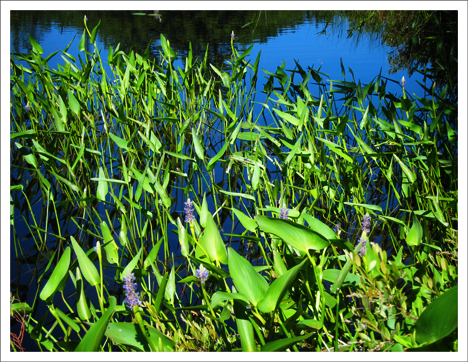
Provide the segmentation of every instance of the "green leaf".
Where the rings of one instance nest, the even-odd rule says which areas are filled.
[[[48,281],[42,290],[40,294],[40,298],[45,301],[50,297],[54,295],[59,285],[62,281],[68,274],[68,269],[70,265],[71,253],[71,248],[67,247],[52,273]]]
[[[167,208],[170,208],[172,204],[171,198],[168,196],[166,192],[157,180],[156,180],[154,184],[154,185],[159,196],[160,196],[164,206]]]
[[[223,156],[227,149],[229,145],[229,142],[225,142],[224,146],[221,149],[210,161],[206,167],[208,172],[211,172],[214,168],[215,166],[217,161]]]
[[[171,58],[175,57],[175,53],[170,46],[170,44],[168,40],[166,40],[166,39],[162,33],[160,35],[160,43],[166,56],[167,57],[171,57]]]
[[[177,218],[178,228],[179,242],[181,246],[181,254],[186,258],[189,253],[190,248],[188,240],[188,235],[187,231],[180,220],[180,218]]]
[[[412,246],[416,246],[421,244],[422,243],[423,231],[422,227],[417,218],[416,215],[413,215],[413,224],[406,237],[406,241],[408,245]]]
[[[240,293],[231,293],[219,291],[217,291],[212,295],[210,303],[213,309],[217,307],[220,303],[226,300],[241,300],[248,303],[249,301],[247,297]]]
[[[99,179],[101,179],[102,180],[98,181],[97,194],[97,198],[102,201],[105,201],[106,196],[108,192],[108,186],[107,181],[104,181],[105,177],[105,174],[102,168],[103,167],[99,167]]]
[[[225,246],[220,233],[211,213],[207,212],[206,227],[203,234],[200,238],[199,242],[207,254],[211,261],[217,260],[224,264],[228,264],[227,254]]]
[[[294,125],[295,126],[299,126],[300,120],[295,117],[285,112],[283,112],[275,108],[273,110],[281,117],[286,121],[287,121]]]
[[[91,33],[90,42],[91,44],[95,44],[94,43],[97,33],[98,28],[101,22],[101,20],[99,20],[98,24],[95,26]]]
[[[60,318],[60,319],[64,321],[74,330],[78,333],[80,332],[80,329],[77,323],[73,320],[66,314],[64,312],[57,308],[54,309],[54,310]]]
[[[75,352],[96,352],[100,350],[101,346],[101,341],[105,333],[110,320],[115,310],[116,304],[116,298],[110,295],[109,300],[109,306],[98,321],[90,328],[81,341],[75,350]]]
[[[97,269],[76,241],[73,236],[70,236],[74,251],[77,256],[80,267],[84,278],[88,281],[91,286],[96,286],[100,281],[99,274]]]
[[[232,210],[241,223],[243,227],[252,232],[255,232],[257,228],[257,224],[254,220],[250,218],[240,211],[234,208],[230,209]]]
[[[380,206],[376,205],[366,204],[354,203],[348,202],[344,202],[344,204],[352,206],[357,206],[362,207],[368,210],[377,211],[382,212],[382,208]]]
[[[103,236],[105,245],[104,246],[105,252],[106,250],[107,261],[112,264],[117,263],[119,266],[119,262],[118,247],[114,240],[114,239],[106,222],[102,221],[100,227],[101,225],[101,232]]]
[[[111,133],[109,133],[110,138],[116,143],[118,147],[124,149],[128,149],[128,141],[124,140],[125,139],[120,138],[115,135]]]
[[[78,315],[80,319],[85,320],[89,320],[91,317],[91,313],[89,309],[88,304],[87,298],[84,291],[83,280],[82,280],[79,267],[77,267],[76,272],[76,278],[77,300],[77,305]]]
[[[258,308],[261,312],[266,313],[272,312],[277,309],[282,299],[295,280],[300,270],[309,259],[306,258],[298,265],[292,268],[275,280],[273,282],[268,288],[264,297],[258,304]]]
[[[84,29],[83,32],[83,34],[80,40],[78,49],[81,53],[81,51],[85,51],[86,35],[86,29]]]
[[[236,289],[242,294],[247,297],[250,302],[257,307],[258,302],[263,299],[268,288],[268,285],[266,281],[260,274],[256,272],[252,265],[244,258],[238,254],[235,250],[229,247],[229,257],[228,262],[230,274]]]
[[[165,290],[165,297],[173,306],[174,304],[174,297],[176,289],[175,280],[175,269],[173,264],[167,280],[167,284]]]
[[[78,115],[80,112],[80,105],[76,98],[70,90],[68,90],[68,95],[69,107],[73,114]]]
[[[127,322],[112,322],[108,324],[105,334],[114,344],[120,344],[130,346],[142,352],[151,352],[150,347],[138,324]],[[174,350],[174,342],[168,338],[163,334],[151,326],[145,325],[146,331],[152,341],[153,345],[158,349],[161,343],[163,350],[157,352],[169,352]]]
[[[122,272],[121,271],[120,278],[122,279],[128,275],[130,272],[131,274],[133,270],[137,265],[143,248],[141,248],[138,252],[133,258],[131,262],[129,263],[128,264]]]
[[[203,161],[204,159],[204,150],[202,145],[196,133],[196,132],[195,128],[192,128],[192,134],[193,142],[197,156]]]
[[[453,332],[458,326],[458,286],[455,286],[447,291],[432,302],[424,311],[416,322],[414,327],[416,331],[416,341],[419,343],[424,343],[429,344],[441,339]]]
[[[403,171],[406,175],[411,183],[414,183],[416,180],[416,174],[410,170],[406,164],[402,161],[394,154],[393,155],[400,165]]]
[[[31,44],[33,48],[33,52],[40,54],[44,53],[44,51],[38,43],[28,34],[29,35],[27,35]]]
[[[328,246],[330,243],[326,236],[322,234],[324,231],[328,234],[325,227],[321,226],[315,230],[310,229],[304,226],[288,220],[279,219],[258,215],[256,218],[257,223],[262,231],[276,235],[293,247],[298,250],[304,252],[310,249],[317,250],[321,250]],[[323,223],[319,222],[320,224],[324,225]]]
[[[351,163],[354,163],[353,158],[348,155],[343,148],[334,143],[322,138],[316,137],[317,140],[319,140],[327,145],[329,149],[345,159],[346,160]]]
[[[201,210],[199,210],[200,220],[200,225],[205,228],[209,211],[208,212],[208,207],[206,199],[206,194],[204,194]]]
[[[333,283],[335,283],[338,279],[341,271],[338,269],[326,269],[328,270],[324,270],[322,275],[323,279]],[[353,283],[357,285],[359,285],[360,281],[360,277],[357,275],[351,273],[347,273],[344,279],[344,282]]]
[[[261,352],[268,352],[283,351],[290,347],[292,345],[298,342],[306,339],[312,336],[315,332],[311,332],[311,333],[296,337],[292,338],[287,338],[278,340],[271,342],[268,343],[261,347]]]

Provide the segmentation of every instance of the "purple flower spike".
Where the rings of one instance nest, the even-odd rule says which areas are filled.
[[[340,230],[341,224],[339,223],[337,223],[333,229],[333,231],[334,231],[336,235],[338,235]]]
[[[362,230],[366,232],[367,235],[370,231],[370,218],[369,214],[366,213],[363,219],[362,224]]]
[[[282,207],[280,210],[280,218],[286,220],[288,219],[288,215],[289,209],[285,207]]]
[[[31,107],[28,103],[25,107],[26,112],[30,112],[31,111]]]
[[[402,87],[405,87],[406,81],[404,77],[404,75],[401,80],[401,83]]]
[[[199,269],[196,270],[196,277],[200,279],[201,284],[204,284],[207,279],[209,275],[209,271],[201,264],[200,263]]]
[[[361,245],[361,247],[359,251],[358,252],[359,255],[362,256],[366,253],[367,249],[365,246],[367,244],[367,240],[363,240],[359,239],[358,241]]]
[[[234,31],[232,31],[231,35],[231,39],[234,40],[235,36]]]
[[[124,301],[128,307],[129,308],[133,310],[134,307],[138,305],[139,306],[143,305],[139,298],[139,293],[135,293],[137,286],[136,282],[134,284],[135,278],[133,274],[133,273],[128,272],[126,277],[121,278],[123,279],[125,283],[123,287],[126,293],[126,298]]]
[[[195,221],[195,218],[193,214],[194,209],[193,202],[191,202],[190,197],[184,204],[185,217],[185,221],[186,223],[190,223]]]

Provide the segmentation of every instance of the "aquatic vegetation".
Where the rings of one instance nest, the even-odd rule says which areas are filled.
[[[110,48],[106,67],[94,42],[99,24],[91,32],[86,28],[78,47],[82,53],[77,61],[62,49],[65,65],[50,69],[39,44],[31,38],[31,54],[11,54],[11,220],[16,272],[21,274],[21,266],[34,265],[37,278],[29,282],[37,292],[31,303],[23,296],[24,285],[11,283],[12,294],[20,302],[11,304],[12,316],[21,313],[26,335],[37,343],[38,349],[50,351],[356,351],[457,350],[458,240],[458,157],[457,134],[446,119],[458,107],[428,85],[428,98],[391,95],[384,90],[390,79],[378,74],[369,84],[327,79],[327,74],[298,64],[288,73],[283,63],[274,73],[263,69],[267,80],[262,92],[258,92],[260,53],[252,64],[246,59],[253,47],[240,54],[231,42],[232,58],[223,70],[187,55],[184,68],[175,65],[176,54],[163,34],[161,60],[150,60],[147,53],[142,55]],[[85,39],[95,45],[93,54],[85,49]],[[37,313],[38,305],[51,312],[44,316]],[[10,343],[13,350],[21,350],[17,338]]]

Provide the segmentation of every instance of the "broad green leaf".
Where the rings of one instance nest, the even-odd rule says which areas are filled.
[[[282,299],[295,280],[300,270],[309,259],[306,258],[298,265],[292,268],[275,280],[273,282],[268,288],[264,297],[258,304],[258,308],[261,312],[265,313],[269,313],[277,309]]]
[[[394,154],[393,155],[400,165],[403,171],[406,175],[411,183],[414,183],[416,180],[416,174],[410,170],[406,164],[402,161]]]
[[[209,211],[208,212],[208,207],[206,199],[206,194],[204,194],[201,210],[199,210],[200,220],[200,225],[205,228]]]
[[[263,298],[268,288],[268,285],[266,281],[260,274],[256,272],[252,265],[244,258],[238,254],[235,250],[229,247],[229,257],[228,262],[230,274],[236,289],[242,294],[247,297],[252,304],[256,306]]]
[[[241,223],[243,227],[252,232],[255,232],[257,227],[257,223],[246,215],[240,211],[234,208],[230,209],[232,210]]]
[[[229,143],[227,142],[226,141],[224,145],[221,149],[210,161],[206,167],[208,172],[211,172],[214,168],[216,164],[216,163],[224,154],[229,146]]]
[[[86,29],[84,29],[83,32],[82,36],[79,43],[79,47],[78,48],[80,52],[83,51],[85,51],[86,35]]]
[[[54,295],[59,285],[63,281],[64,277],[68,275],[68,269],[70,265],[71,253],[71,248],[67,247],[52,273],[48,281],[42,290],[40,294],[40,298],[45,301],[50,297]]]
[[[257,162],[254,166],[254,171],[252,176],[252,180],[251,182],[253,190],[257,190],[259,184],[260,174],[260,169]]]
[[[91,317],[91,313],[89,309],[88,304],[87,298],[84,291],[83,280],[82,280],[79,267],[77,267],[76,272],[76,277],[77,299],[77,305],[78,315],[80,319],[85,320],[89,320]]]
[[[114,344],[120,344],[130,346],[142,352],[151,352],[150,346],[148,344],[147,340],[143,334],[139,325],[135,323],[127,322],[112,322],[108,324],[105,334]],[[145,327],[147,333],[158,352],[170,352],[174,350],[174,342],[159,331],[147,324]],[[163,350],[159,351],[160,342],[162,344]]]
[[[92,44],[94,44],[95,39],[97,34],[98,28],[101,22],[101,20],[99,20],[98,24],[95,26],[91,33],[90,42]]]
[[[192,128],[192,135],[195,151],[198,157],[203,161],[204,159],[204,149],[196,133],[196,132],[195,128]]]
[[[417,218],[416,215],[413,215],[413,224],[406,237],[406,241],[408,245],[412,246],[416,246],[421,244],[422,243],[423,231],[422,227]]]
[[[157,256],[161,245],[164,239],[162,237],[154,247],[153,247],[144,262],[144,269],[147,269],[149,265],[150,266],[152,262],[154,262]]]
[[[231,293],[219,291],[217,291],[212,295],[210,303],[213,309],[217,307],[220,303],[226,300],[241,300],[248,303],[249,301],[247,297],[240,293]]]
[[[279,276],[281,276],[287,272],[287,268],[282,258],[282,254],[275,249],[273,251],[274,256],[274,260],[273,265],[275,273]]]
[[[453,287],[433,301],[424,311],[416,322],[414,327],[416,331],[416,341],[419,343],[424,343],[428,344],[439,340],[453,332],[458,326],[458,285]]]
[[[241,343],[241,348],[243,352],[252,352],[257,351],[254,335],[254,331],[253,326],[250,320],[245,304],[238,301],[234,299],[234,313],[236,317],[237,332],[239,335]]]
[[[296,343],[303,340],[307,339],[312,336],[315,332],[311,332],[311,333],[296,337],[292,338],[286,338],[270,342],[261,347],[261,352],[267,352],[284,351],[291,346]]]
[[[327,229],[320,227],[320,229],[314,230],[288,220],[279,219],[258,215],[256,218],[257,223],[262,231],[273,234],[279,237],[294,248],[300,251],[304,252],[310,249],[317,250],[325,249],[330,243],[326,236],[320,233]]]
[[[337,238],[336,237],[336,235],[334,231],[330,227],[319,220],[306,213],[303,213],[303,217],[305,221],[307,221],[308,224],[310,228],[311,229],[324,237],[329,240]]]
[[[220,233],[211,213],[207,212],[206,225],[203,235],[200,238],[199,242],[200,244],[208,255],[211,261],[217,260],[224,264],[228,264],[226,249]]]
[[[254,196],[247,194],[232,192],[226,191],[222,189],[219,190],[219,191],[227,195],[235,197],[240,197],[248,199],[254,201],[256,201]]]
[[[281,117],[284,119],[284,120],[289,122],[295,126],[299,126],[300,120],[290,114],[281,111],[275,108],[273,110]]]
[[[181,254],[186,258],[189,253],[190,248],[188,240],[188,235],[187,231],[180,220],[180,218],[177,218],[178,229],[179,241],[181,248]]]
[[[349,162],[352,163],[354,162],[352,157],[348,155],[344,149],[336,144],[325,139],[324,139],[317,137],[316,138],[316,139],[321,141],[327,145],[329,149],[345,159]]]
[[[33,52],[40,54],[44,53],[44,51],[40,45],[28,34],[29,35],[27,35],[31,44],[33,48]]]
[[[143,248],[141,248],[138,252],[132,259],[130,263],[126,266],[122,272],[121,271],[120,278],[122,279],[128,275],[130,272],[131,274],[133,270],[137,265]]]
[[[154,184],[154,185],[159,196],[160,196],[164,206],[167,208],[170,208],[172,204],[171,198],[168,196],[166,192],[157,180],[156,180]]]
[[[54,310],[60,318],[62,320],[67,323],[70,327],[78,333],[80,332],[80,329],[77,323],[73,320],[66,314],[58,308],[54,308]]]
[[[75,352],[98,352],[102,345],[102,339],[105,333],[110,320],[115,310],[117,299],[111,295],[109,298],[109,306],[98,321],[93,324],[93,325],[84,336],[83,338],[75,350]]]
[[[18,313],[22,315],[25,314],[25,315],[29,314],[33,312],[33,308],[31,308],[27,303],[21,302],[16,303],[10,304],[10,315],[13,315],[14,313]]]
[[[344,204],[352,206],[357,206],[362,207],[368,210],[377,211],[382,212],[382,208],[380,206],[376,205],[366,204],[354,203],[348,202],[344,202]]]
[[[100,227],[101,225],[101,232],[104,239],[104,244],[105,242],[104,248],[106,252],[107,260],[108,262],[112,264],[117,263],[119,266],[119,260],[118,249],[119,249],[115,242],[110,230],[106,222],[102,221]]]
[[[168,57],[173,58],[175,57],[175,53],[170,46],[170,45],[169,41],[165,38],[163,34],[161,32],[160,37],[160,43],[167,58]]]
[[[165,290],[165,296],[166,300],[170,302],[173,306],[174,304],[174,298],[176,290],[175,277],[175,270],[174,265],[173,265],[169,274]]]
[[[101,179],[99,182],[98,180],[97,194],[97,198],[102,201],[105,201],[106,196],[108,192],[108,186],[107,181],[101,180],[104,179],[106,179],[105,174],[102,168],[103,167],[99,167],[99,179]]]
[[[120,138],[115,135],[111,133],[109,133],[110,138],[116,143],[118,147],[124,149],[128,149],[128,141],[124,140],[125,139]]]
[[[82,274],[91,286],[97,285],[100,281],[99,274],[97,269],[76,241],[73,236],[70,236],[71,241],[81,269]]]
[[[341,271],[338,269],[328,269],[323,271],[322,275],[323,279],[333,283],[335,283],[338,279]],[[357,275],[351,273],[347,273],[344,279],[344,282],[353,283],[357,285],[359,285],[360,281],[360,277]]]
[[[78,115],[80,112],[80,108],[81,108],[79,103],[73,94],[69,89],[68,91],[68,95],[69,107],[72,113],[76,115]]]

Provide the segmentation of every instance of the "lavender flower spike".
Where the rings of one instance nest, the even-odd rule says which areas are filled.
[[[289,209],[284,206],[280,209],[280,218],[286,220],[288,219],[288,215]]]
[[[185,221],[186,223],[190,223],[195,221],[195,218],[193,214],[194,209],[193,202],[192,203],[189,197],[188,199],[184,204],[185,217]]]
[[[200,280],[201,284],[204,284],[207,279],[209,275],[209,271],[201,264],[200,263],[199,269],[196,270],[196,275]]]
[[[366,213],[363,219],[362,224],[362,230],[366,232],[367,235],[370,231],[370,217],[368,213]]]
[[[235,39],[235,35],[233,30],[231,34],[231,39],[234,40]]]
[[[367,244],[367,240],[365,240],[359,239],[358,241],[361,245],[361,247],[358,252],[359,255],[362,256],[366,253],[367,249],[365,246]]]
[[[402,87],[405,87],[406,81],[404,77],[404,75],[401,80],[401,83]]]
[[[128,308],[132,309],[132,311],[135,306],[141,306],[142,304],[139,297],[139,293],[135,293],[137,286],[136,282],[134,284],[135,279],[134,274],[129,271],[128,270],[127,276],[122,278],[123,279],[125,283],[123,287],[126,293],[126,298],[124,301],[128,307]]]
[[[341,224],[339,223],[337,223],[333,229],[333,230],[338,237],[341,232],[340,227],[341,229]]]

